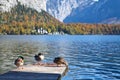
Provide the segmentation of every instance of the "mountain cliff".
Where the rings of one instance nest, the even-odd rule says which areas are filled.
[[[41,10],[41,9],[46,11],[54,17],[61,21],[62,21],[68,16],[72,13],[72,11],[78,7],[79,7],[79,10],[82,10],[87,7],[94,4],[94,3],[98,1],[94,0],[0,0],[0,11],[10,11],[10,9],[16,5],[17,5],[18,1],[19,2],[22,4],[27,6],[28,7],[33,8],[37,10],[39,13]]]
[[[120,0],[114,0],[116,1],[110,0],[99,0],[99,1],[92,5],[82,10],[79,10],[79,7],[77,8],[68,16],[67,17],[67,18],[63,21],[68,23],[71,22],[76,22],[91,23],[119,23],[120,19],[120,12],[119,7],[120,7],[119,3],[120,5]]]
[[[47,3],[47,12],[51,14],[53,16],[61,21],[62,21],[74,11],[74,9],[78,8],[79,6],[79,10],[82,10],[92,5],[97,1],[93,0],[48,0]]]
[[[11,8],[18,4],[18,2],[19,2],[24,5],[31,8],[35,9],[39,12],[41,12],[41,10],[43,10],[47,12],[54,17],[63,22],[68,23],[76,23],[80,22],[85,23],[119,23],[120,19],[120,14],[119,16],[120,12],[119,7],[120,7],[119,2],[120,4],[120,0],[114,0],[116,1],[110,0],[0,0],[0,11],[10,11]]]
[[[40,12],[42,10],[40,9],[45,10],[46,10],[46,0],[0,0],[0,11],[10,11],[14,6],[18,4],[19,1],[22,5],[26,5],[28,7],[33,8]]]

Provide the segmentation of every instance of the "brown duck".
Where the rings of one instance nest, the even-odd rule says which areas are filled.
[[[63,64],[68,67],[68,63],[65,61],[63,57],[56,57],[53,62],[57,64],[57,66],[61,66]]]

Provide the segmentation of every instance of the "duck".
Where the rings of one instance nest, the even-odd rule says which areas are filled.
[[[35,60],[38,62],[42,61],[43,59],[44,61],[44,57],[43,53],[38,53],[38,54],[34,56]]]
[[[53,61],[53,62],[57,64],[57,66],[61,66],[63,63],[67,68],[68,66],[68,64],[63,57],[55,57]]]
[[[19,57],[15,60],[14,64],[18,67],[22,66],[23,64],[24,66],[24,57],[20,56],[17,56]]]

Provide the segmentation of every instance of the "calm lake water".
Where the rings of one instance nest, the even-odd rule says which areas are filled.
[[[29,36],[23,35],[25,36],[0,36],[0,74],[4,73],[10,70],[15,68],[14,61],[17,57],[19,55],[23,55],[25,58],[25,64],[31,64],[35,62],[33,56],[39,52],[44,52],[45,54],[45,58],[44,62],[52,62],[55,57],[57,56],[61,56],[65,58],[69,64],[69,70],[65,77],[62,78],[62,80],[120,80],[120,36],[96,36],[98,35],[90,36],[72,36],[68,35],[64,36],[46,35],[38,36]]]

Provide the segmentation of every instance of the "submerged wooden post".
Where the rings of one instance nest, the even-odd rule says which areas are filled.
[[[15,69],[8,72],[4,74],[0,75],[0,80],[59,80],[60,78],[64,73],[66,69],[66,67],[65,66],[59,67],[53,65],[51,66],[47,65],[49,66],[32,65],[26,65],[19,68],[20,69]]]

